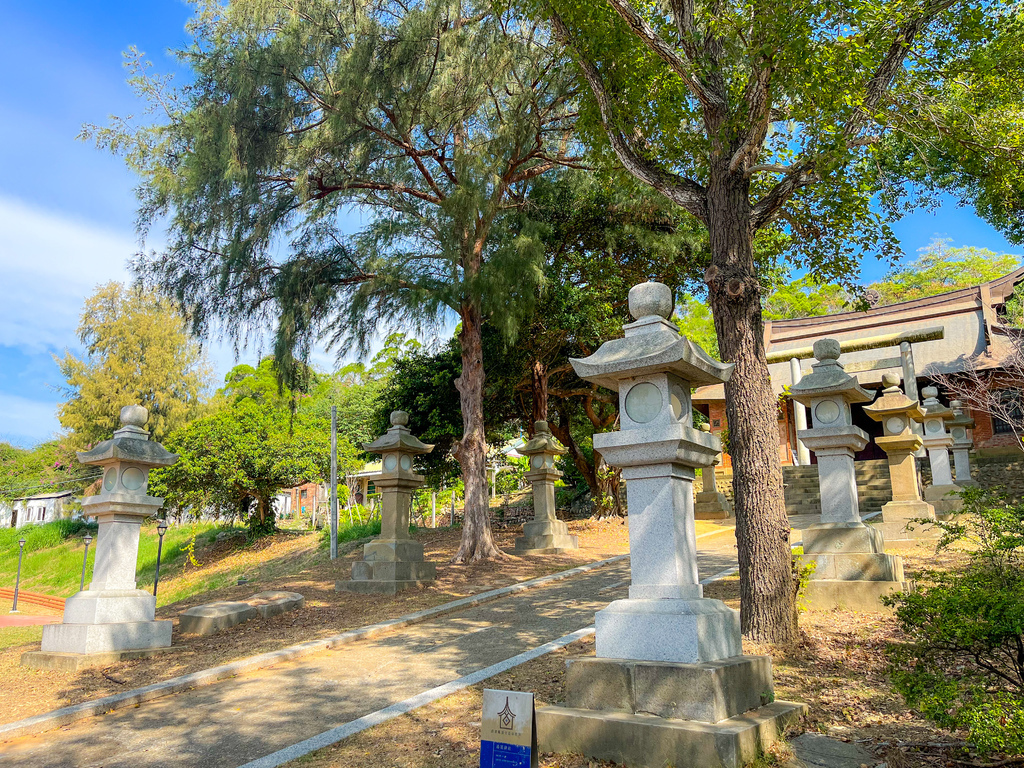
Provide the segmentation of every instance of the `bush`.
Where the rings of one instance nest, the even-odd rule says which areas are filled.
[[[965,568],[947,572],[928,572],[919,582],[919,591],[890,597],[886,602],[895,606],[898,622],[910,640],[889,649],[893,683],[909,704],[943,727],[965,730],[978,752],[1024,753],[1024,504],[1011,505],[998,493],[970,487],[963,491],[964,513],[954,521],[933,523],[943,532],[938,547],[962,550],[969,559]]]
[[[379,535],[381,531],[381,517],[375,517],[364,523],[358,520],[352,523],[339,517],[338,540],[341,543]],[[326,524],[321,530],[320,539],[320,548],[330,548],[330,525]],[[414,526],[410,526],[410,530],[414,530]]]
[[[14,529],[0,529],[0,550],[17,550],[19,546],[18,541],[22,538],[26,539],[25,553],[51,548],[87,529],[94,536],[98,527],[94,524],[87,524],[83,519],[60,519],[44,524],[30,524]]]

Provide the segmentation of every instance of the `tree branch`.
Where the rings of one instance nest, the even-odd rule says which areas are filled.
[[[573,54],[595,96],[610,143],[620,161],[631,174],[641,181],[647,184],[703,222],[707,222],[706,190],[693,180],[668,172],[638,154],[620,132],[615,122],[611,98],[595,65],[571,39],[571,33],[557,12],[550,8],[550,17],[555,35]]]

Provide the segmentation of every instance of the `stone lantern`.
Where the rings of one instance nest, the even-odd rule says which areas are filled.
[[[956,484],[961,487],[972,485],[977,486],[978,482],[973,479],[971,471],[969,452],[973,447],[973,439],[967,432],[975,427],[975,420],[968,415],[961,401],[955,400],[950,403],[955,418],[948,422],[949,428],[953,439],[952,450],[954,460],[955,480]]]
[[[923,430],[923,445],[927,451],[932,475],[932,484],[924,490],[924,499],[932,504],[938,514],[942,514],[956,511],[963,505],[957,494],[961,489],[953,481],[949,450],[954,441],[946,426],[956,417],[951,408],[945,406],[937,399],[938,389],[932,386],[922,389],[923,400],[921,407],[924,413]]]
[[[409,532],[413,491],[424,484],[424,478],[413,471],[414,456],[430,453],[434,447],[423,443],[408,430],[408,413],[396,410],[390,417],[391,426],[384,435],[363,446],[366,452],[383,454],[382,472],[373,479],[381,494],[381,516],[382,526],[380,536],[364,546],[364,560],[353,563],[351,580],[336,582],[336,589],[340,591],[393,594],[434,580],[436,576],[436,564],[424,561],[424,546],[412,538]]]
[[[596,615],[596,657],[574,661],[568,671],[565,706],[545,707],[537,712],[539,746],[543,751],[572,752],[633,765],[741,765],[755,758],[759,750],[780,734],[785,723],[803,711],[803,706],[774,700],[770,657],[742,656],[739,614],[718,600],[704,599],[698,577],[692,487],[696,468],[711,466],[722,449],[718,437],[692,428],[691,387],[727,381],[734,366],[716,361],[685,337],[668,319],[675,306],[670,288],[653,281],[635,286],[629,293],[629,310],[636,321],[624,326],[624,338],[608,341],[588,358],[570,360],[578,376],[619,393],[620,431],[594,435],[594,446],[609,465],[621,468],[627,491],[631,576],[629,599],[615,601]]]
[[[810,408],[813,427],[799,431],[798,438],[816,454],[821,502],[821,521],[802,532],[804,559],[815,563],[815,569],[804,595],[811,607],[878,610],[880,596],[895,590],[905,590],[902,558],[885,554],[882,532],[864,524],[860,518],[854,459],[855,452],[863,449],[869,441],[868,434],[852,423],[851,404],[869,402],[872,396],[859,386],[856,378],[847,374],[839,361],[840,345],[834,338],[816,341],[812,349],[817,360],[811,373],[790,389],[790,398]]]
[[[554,481],[563,474],[554,467],[555,458],[567,452],[555,440],[546,421],[536,421],[533,438],[516,451],[529,458],[529,469],[525,475],[532,485],[535,519],[523,525],[523,536],[516,539],[514,553],[519,554],[554,554],[578,548],[578,537],[569,533],[566,523],[557,519],[556,512]]]
[[[702,482],[701,491],[696,494],[695,498],[694,515],[695,519],[724,519],[732,516],[732,508],[730,502],[724,494],[718,491],[717,485],[716,468],[722,464],[723,455],[719,452],[714,463],[702,468]],[[706,423],[700,425],[700,431],[710,433],[710,425]]]
[[[924,421],[924,413],[917,402],[907,397],[899,387],[899,377],[894,374],[885,374],[882,380],[883,390],[873,404],[863,408],[864,412],[883,425],[884,435],[875,439],[876,444],[887,453],[893,499],[882,507],[882,523],[878,526],[889,543],[916,538],[932,538],[935,533],[919,529],[908,530],[908,524],[917,519],[935,519],[935,511],[932,505],[922,500],[915,457],[922,444],[922,437],[913,431],[912,423]]]
[[[120,409],[121,426],[110,439],[85,452],[77,453],[80,463],[103,468],[100,494],[82,499],[83,513],[86,517],[95,517],[99,523],[92,580],[87,588],[66,600],[62,624],[44,625],[41,652],[24,654],[22,662],[28,666],[73,670],[88,666],[113,663],[127,654],[140,655],[171,645],[172,621],[155,621],[156,598],[147,591],[136,588],[136,571],[141,523],[161,508],[164,499],[147,495],[150,468],[171,466],[179,458],[151,439],[145,427],[150,414],[143,406],[131,405]]]

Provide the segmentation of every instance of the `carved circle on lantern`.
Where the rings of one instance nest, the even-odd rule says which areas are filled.
[[[543,464],[543,457],[540,455],[535,455],[531,457],[530,464],[533,469],[539,469]]]
[[[962,440],[966,439],[966,429],[963,427],[957,427],[952,430],[952,434],[954,438],[958,440]]]
[[[107,492],[111,491],[115,488],[117,479],[117,470],[113,467],[109,467],[105,474],[103,481],[103,487]]]
[[[931,419],[926,422],[926,431],[930,434],[936,434],[942,431],[943,428],[941,420],[935,419]]]
[[[397,468],[398,464],[398,460],[396,454],[388,454],[384,460],[384,467],[385,471],[393,471]]]
[[[121,479],[121,483],[126,489],[134,491],[141,489],[145,483],[146,477],[144,472],[140,469],[136,467],[129,467],[122,472]]]
[[[627,414],[632,421],[642,424],[647,423],[655,419],[663,408],[663,401],[661,390],[654,384],[650,382],[642,382],[633,386],[627,393],[625,399],[625,409]]]
[[[894,416],[888,419],[885,424],[886,428],[892,433],[900,433],[906,428],[906,422],[902,417]]]
[[[670,388],[670,403],[674,417],[678,420],[682,420],[685,414],[684,411],[686,401],[686,397],[682,389],[679,385],[673,384]]]
[[[410,455],[403,455],[400,461],[400,465],[403,470],[410,471],[412,466],[412,461]]]
[[[824,424],[830,424],[840,417],[840,407],[832,400],[824,400],[817,405],[814,412],[816,420]]]

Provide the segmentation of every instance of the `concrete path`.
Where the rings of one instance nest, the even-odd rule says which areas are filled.
[[[629,562],[622,562],[580,576],[406,628],[392,634],[329,651],[77,723],[64,728],[0,744],[0,765],[17,765],[25,768],[103,766],[203,766],[207,768],[236,767],[590,625],[596,610],[626,594]],[[735,564],[731,537],[723,537],[700,555],[701,577],[710,577]]]

